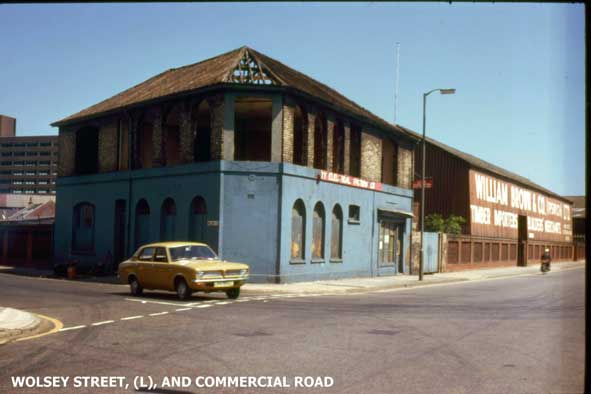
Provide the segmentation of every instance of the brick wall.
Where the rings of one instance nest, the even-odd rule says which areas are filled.
[[[70,176],[74,174],[75,166],[76,134],[74,130],[64,128],[60,128],[58,138],[59,155],[58,166],[58,176]]]
[[[334,130],[336,125],[333,117],[327,117],[326,126],[327,126],[326,147],[327,145],[326,154],[326,167],[328,171],[334,171],[335,167],[335,163],[333,163],[333,152],[335,143],[334,142]]]
[[[222,156],[223,140],[222,142],[224,118],[224,95],[217,95],[207,99],[211,110],[211,146],[210,150],[211,156],[211,160],[221,160]]]
[[[117,166],[118,143],[117,139],[118,135],[117,131],[118,127],[117,122],[114,120],[104,124],[100,129],[98,137],[99,137],[98,144],[98,172],[106,172],[115,171]]]
[[[315,150],[314,136],[315,124],[316,114],[312,113],[308,113],[308,121],[307,144],[307,166],[312,167],[314,163],[314,148]]]
[[[163,127],[162,114],[160,109],[158,109],[155,114],[153,124],[152,134],[153,154],[152,167],[158,167],[162,166],[163,160],[163,147],[162,143]]]
[[[345,123],[344,126],[344,173],[348,175],[350,175],[350,152],[351,134],[350,125],[347,123]]]
[[[180,163],[189,163],[193,162],[193,126],[190,118],[190,110],[188,104],[185,104],[181,106],[179,114],[179,144],[180,142],[179,151]]]
[[[282,142],[282,162],[293,163],[294,125],[294,114],[295,108],[291,102],[286,102],[283,106],[283,119]]]
[[[398,146],[398,172],[397,176],[398,180],[398,186],[405,188],[411,188],[412,184],[413,172],[413,151],[405,148],[401,146]]]
[[[379,138],[365,131],[361,131],[361,178],[372,181],[381,182],[381,172],[382,150],[382,140]]]

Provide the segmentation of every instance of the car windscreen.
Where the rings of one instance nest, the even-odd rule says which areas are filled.
[[[169,248],[170,256],[172,261],[187,260],[217,260],[218,258],[216,254],[207,246],[201,245],[184,245],[186,246],[173,247]]]

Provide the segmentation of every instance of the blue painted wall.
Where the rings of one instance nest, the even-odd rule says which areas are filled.
[[[397,273],[397,267],[379,268],[377,262],[378,232],[378,209],[389,211],[395,210],[411,212],[412,198],[412,191],[405,189],[383,185],[384,191],[378,192],[319,181],[316,178],[318,171],[304,167],[283,163],[282,187],[281,262],[282,282],[325,279],[344,277],[391,275]],[[306,210],[305,251],[305,262],[291,262],[291,217],[293,205],[299,199],[303,200]],[[322,202],[325,212],[325,258],[322,263],[312,262],[312,220],[313,210],[317,202]],[[343,211],[343,245],[341,262],[330,261],[330,242],[332,210],[337,203]],[[405,225],[404,239],[402,250],[406,273],[408,268],[411,220],[401,218]],[[348,212],[351,204],[360,206],[360,223],[349,223]]]
[[[134,239],[135,207],[140,199],[146,199],[150,207],[150,241],[159,241],[161,208],[164,200],[170,196],[176,202],[175,236],[179,241],[188,239],[191,200],[200,194],[206,201],[208,222],[207,240],[223,259],[249,263],[253,282],[277,281],[286,282],[356,276],[391,275],[396,273],[397,267],[379,268],[377,262],[378,228],[378,210],[411,212],[412,191],[384,185],[384,191],[378,192],[317,181],[317,170],[283,163],[220,161],[219,162],[195,163],[182,166],[100,174],[88,176],[60,178],[57,183],[57,202],[55,232],[55,252],[56,262],[66,261],[71,243],[73,207],[82,201],[95,204],[95,254],[74,256],[82,262],[89,265],[103,258],[108,251],[113,251],[114,212],[116,199],[126,199],[131,231],[129,253],[133,252]],[[296,199],[302,199],[306,208],[305,262],[294,265],[290,260],[291,230],[291,211]],[[312,225],[312,214],[314,206],[319,200],[325,208],[325,262],[311,263]],[[343,214],[343,262],[329,261],[330,251],[331,217],[335,204],[340,204]],[[401,216],[405,229],[402,254],[406,272],[408,267],[411,221]],[[359,224],[348,223],[349,204],[359,205],[361,212]]]

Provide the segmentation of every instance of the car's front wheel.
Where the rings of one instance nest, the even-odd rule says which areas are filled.
[[[233,288],[231,289],[226,291],[227,297],[231,299],[236,299],[239,297],[240,293],[240,288]]]
[[[134,296],[141,296],[143,292],[143,288],[135,276],[131,276],[129,280],[130,290],[131,295]]]
[[[184,300],[190,297],[191,295],[191,291],[186,282],[183,278],[179,278],[176,280],[176,284],[175,286],[177,295],[180,300]]]

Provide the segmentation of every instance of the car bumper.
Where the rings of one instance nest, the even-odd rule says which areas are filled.
[[[249,277],[238,277],[240,278],[206,279],[194,279],[189,285],[192,290],[197,291],[204,291],[208,292],[219,291],[224,291],[233,288],[238,288],[242,286],[246,281]]]

